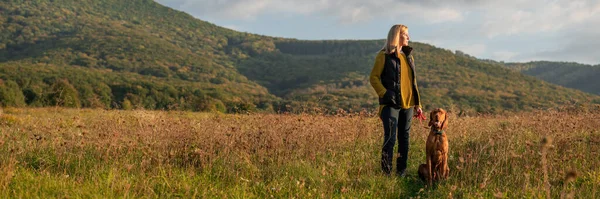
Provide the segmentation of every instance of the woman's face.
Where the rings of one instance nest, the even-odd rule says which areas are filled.
[[[408,42],[410,39],[409,32],[407,31],[403,33],[400,33],[400,35],[399,42],[401,46],[408,46]]]

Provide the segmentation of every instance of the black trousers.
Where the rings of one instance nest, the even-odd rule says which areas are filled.
[[[397,138],[398,144],[398,152],[400,156],[397,159],[397,173],[400,174],[404,173],[407,166],[407,161],[409,145],[409,139],[411,123],[413,115],[413,108],[405,109],[398,109],[387,106],[383,108],[380,117],[384,128],[384,138],[381,161],[382,170],[387,174],[390,174],[392,169],[393,153],[393,149]]]

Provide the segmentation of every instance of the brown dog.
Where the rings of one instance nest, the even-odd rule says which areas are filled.
[[[446,179],[449,173],[448,158],[448,152],[449,146],[445,131],[448,126],[448,117],[446,111],[440,108],[438,108],[431,112],[429,125],[431,129],[426,142],[426,164],[421,164],[419,167],[419,175],[422,180],[427,182],[430,187],[434,183],[432,182],[442,179]]]

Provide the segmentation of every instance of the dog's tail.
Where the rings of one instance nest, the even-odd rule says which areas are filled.
[[[427,179],[429,175],[428,174],[428,169],[426,164],[421,164],[419,167],[418,171],[419,177],[423,182],[427,182]]]

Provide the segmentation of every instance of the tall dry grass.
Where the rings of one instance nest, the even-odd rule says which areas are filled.
[[[148,198],[196,197],[203,198],[245,198],[249,197],[322,198],[341,197],[364,198],[437,198],[441,197],[468,198],[492,197],[505,198],[523,197],[530,198],[598,198],[600,185],[600,130],[600,108],[595,106],[504,115],[457,117],[451,114],[448,135],[450,146],[450,178],[431,188],[425,188],[416,175],[418,165],[424,161],[424,144],[428,130],[424,123],[414,122],[411,137],[408,178],[387,177],[379,171],[379,161],[382,139],[380,122],[376,117],[347,114],[343,116],[255,114],[245,115],[229,115],[183,112],[82,110],[49,108],[39,109],[5,109],[0,118],[0,181],[0,198],[72,197],[99,198],[109,197]]]

